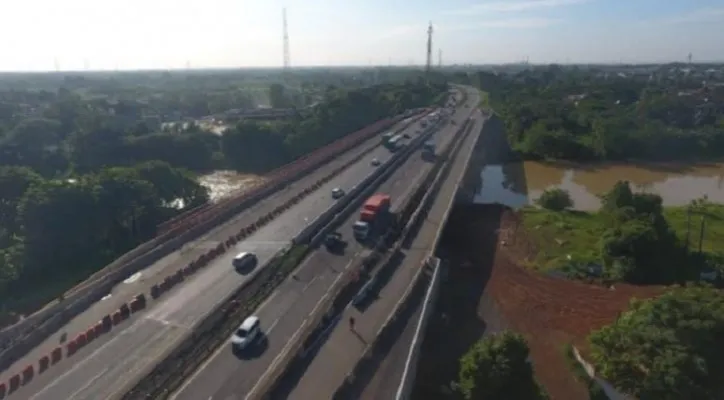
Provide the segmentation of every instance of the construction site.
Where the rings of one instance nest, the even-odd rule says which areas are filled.
[[[623,284],[608,287],[540,274],[523,267],[540,250],[534,246],[519,223],[519,215],[514,209],[502,204],[462,204],[453,208],[437,254],[448,263],[435,310],[424,339],[413,398],[422,400],[452,398],[453,382],[457,381],[460,357],[481,337],[508,329],[522,334],[527,339],[536,378],[553,400],[589,399],[586,383],[577,378],[565,351],[566,345],[574,345],[586,358],[588,334],[614,321],[627,307],[631,298],[650,298],[662,292],[660,287],[640,287]],[[507,153],[503,130],[493,121],[484,129],[479,146],[485,149],[479,161],[488,164],[502,162],[498,157]],[[525,189],[525,181],[517,181],[514,186]],[[486,182],[481,182],[484,191]]]

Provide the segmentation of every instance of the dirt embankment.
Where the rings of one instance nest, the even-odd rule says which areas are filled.
[[[424,341],[412,399],[418,400],[436,400],[448,398],[450,383],[456,380],[458,363],[462,354],[480,337],[504,329],[510,329],[522,333],[528,341],[537,378],[554,400],[586,400],[588,396],[585,386],[576,380],[563,353],[565,344],[572,343],[585,351],[586,337],[590,332],[614,321],[618,314],[626,309],[631,297],[646,298],[660,294],[661,288],[644,288],[618,284],[613,289],[538,274],[519,266],[519,260],[532,259],[531,255],[540,250],[531,245],[519,223],[519,214],[503,205],[463,205],[455,208],[451,214],[437,253],[448,264],[438,302]],[[494,154],[492,145],[503,146],[502,129],[488,131],[488,154]],[[497,162],[511,160],[507,157],[484,158]],[[517,182],[518,187],[526,187],[525,182]]]

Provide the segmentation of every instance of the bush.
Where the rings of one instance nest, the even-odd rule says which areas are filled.
[[[536,204],[543,208],[553,211],[562,211],[573,206],[574,204],[568,192],[561,189],[555,188],[545,190],[541,196],[536,200]]]

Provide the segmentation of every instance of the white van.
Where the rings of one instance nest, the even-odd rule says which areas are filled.
[[[232,345],[238,349],[243,349],[247,347],[257,339],[261,332],[260,323],[260,319],[256,316],[251,316],[246,318],[233,335],[231,341]]]
[[[250,252],[242,252],[235,257],[232,262],[233,266],[237,269],[251,269],[255,267],[258,261],[256,255]]]

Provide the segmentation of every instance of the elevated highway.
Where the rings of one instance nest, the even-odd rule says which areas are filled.
[[[400,300],[407,295],[411,295],[410,289],[425,261],[435,246],[439,229],[444,225],[444,218],[456,191],[456,177],[461,175],[467,164],[466,150],[472,149],[480,130],[482,118],[476,111],[472,116],[470,132],[460,144],[461,150],[457,157],[447,160],[451,166],[448,175],[440,178],[443,180],[426,216],[409,244],[401,246],[398,263],[399,264],[374,297],[361,307],[348,306],[341,314],[340,321],[321,342],[321,347],[298,381],[290,380],[292,387],[279,389],[272,397],[283,397],[292,400],[346,398],[359,398],[363,393],[364,385],[372,376],[359,376],[356,368],[358,363],[375,342],[380,331],[397,312]],[[402,369],[397,368],[400,364],[388,363],[377,392],[384,395],[378,398],[393,398],[402,373],[406,351],[395,353],[403,355]],[[340,386],[351,386],[342,396],[339,391]],[[472,94],[469,98],[473,105],[477,103],[478,96]],[[350,385],[346,382],[350,375],[356,384]],[[349,318],[354,318],[355,322],[352,328],[348,323]],[[416,309],[410,309],[411,314],[418,313]],[[405,336],[412,337],[408,330]],[[376,398],[367,393],[367,398]],[[389,390],[390,384],[395,389]],[[386,393],[393,392],[391,397]]]
[[[265,335],[259,346],[240,356],[234,354],[229,346],[221,346],[171,398],[176,400],[219,399],[244,399],[247,394],[257,391],[260,378],[264,377],[274,365],[278,354],[295,335],[308,315],[316,310],[321,299],[337,279],[368,252],[352,238],[352,226],[359,216],[355,212],[337,230],[349,242],[344,254],[336,255],[321,248],[313,251],[297,269],[269,298],[255,313],[260,318]],[[390,175],[375,191],[391,194],[393,210],[399,207],[423,179],[433,165],[420,157],[420,153],[416,152]],[[464,121],[470,110],[460,109],[452,117],[456,125],[447,125],[433,135],[434,139],[442,147],[451,140],[453,134]],[[417,127],[411,127],[407,133],[414,137]],[[468,104],[475,104],[473,98]]]
[[[70,321],[61,331],[72,335],[91,326],[104,316],[111,313],[137,293],[147,292],[149,288],[237,231],[291,198],[337,168],[363,154],[361,159],[243,241],[239,242],[231,250],[156,302],[151,302],[145,312],[135,314],[130,320],[101,336],[68,358],[38,375],[11,394],[7,398],[41,400],[46,399],[91,400],[116,398],[189,333],[194,324],[215,308],[225,297],[251,277],[238,274],[231,266],[231,258],[240,251],[252,251],[259,256],[259,265],[263,265],[306,225],[332,205],[331,190],[336,187],[349,188],[367,176],[374,167],[370,163],[375,158],[384,163],[392,155],[380,146],[367,151],[380,142],[377,136],[254,206],[192,243],[162,259],[114,288],[110,295]],[[59,345],[59,334],[47,340],[0,375],[0,382],[5,382],[27,364],[35,364],[40,357]]]

